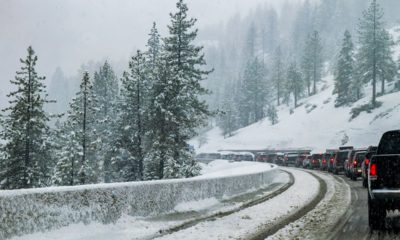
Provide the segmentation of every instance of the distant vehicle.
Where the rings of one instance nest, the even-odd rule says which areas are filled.
[[[324,153],[322,156],[322,158],[320,164],[320,170],[323,171],[327,171],[328,169],[328,163],[330,159],[332,154],[330,153]]]
[[[303,167],[303,162],[307,156],[309,154],[300,154],[297,159],[296,162],[295,166],[298,167]]]
[[[284,162],[284,154],[282,153],[277,153],[276,156],[274,163],[275,164],[282,166],[283,166]]]
[[[286,153],[284,156],[284,165],[287,166],[295,166],[296,164],[297,159],[299,156],[299,154],[297,153]]]
[[[234,153],[234,155],[233,160],[236,161],[254,161],[255,159],[255,157],[253,153],[247,152],[237,152],[239,153]]]
[[[361,166],[362,170],[362,183],[363,187],[367,188],[368,186],[368,171],[369,163],[371,159],[376,153],[378,147],[374,146],[370,146],[367,150],[367,152],[364,161],[363,161]]]
[[[322,159],[322,154],[312,154],[310,162],[310,168],[313,169],[319,169],[320,167],[320,162]]]
[[[258,153],[256,156],[256,161],[259,162],[267,162],[268,158],[268,154],[264,153]]]
[[[352,149],[349,158],[346,160],[345,165],[345,174],[347,177],[352,178],[352,175],[351,170],[353,162],[355,158],[355,155],[359,152],[364,152],[367,150],[365,149]]]
[[[336,154],[339,151],[336,149],[327,149],[326,152],[327,156],[325,157],[329,158],[327,160],[327,171],[329,172],[333,172],[333,165]]]
[[[398,210],[400,209],[400,130],[397,130],[384,133],[380,141],[376,154],[372,158],[369,164],[368,177],[368,207],[369,225],[371,229],[382,229],[385,225],[385,220],[387,211]]]
[[[277,154],[275,153],[270,153],[272,154],[267,154],[267,162],[270,163],[275,163],[277,158]]]
[[[335,174],[339,174],[339,173],[344,171],[344,165],[346,160],[349,159],[351,151],[352,150],[339,150],[336,154],[333,163],[332,172]]]
[[[361,177],[362,173],[361,163],[363,162],[367,153],[366,151],[359,151],[358,153],[357,151],[352,159],[351,163],[349,167],[349,176],[351,180],[356,181],[358,177]]]
[[[307,155],[303,161],[303,168],[311,168],[311,155]]]
[[[215,160],[222,159],[222,157],[221,153],[199,153],[201,154],[197,154],[195,157],[196,160],[202,162],[210,162]]]
[[[225,160],[229,160],[233,161],[235,156],[235,153],[231,152],[224,152],[222,153],[221,154],[221,159]]]

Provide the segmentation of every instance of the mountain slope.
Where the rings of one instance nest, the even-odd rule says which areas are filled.
[[[279,119],[279,123],[271,127],[270,122],[266,119],[244,128],[238,130],[233,137],[224,139],[221,135],[221,131],[217,128],[213,129],[207,133],[207,143],[201,147],[197,148],[197,152],[207,152],[220,150],[239,149],[276,149],[299,148],[309,148],[315,151],[323,151],[327,148],[336,148],[342,145],[353,145],[356,147],[363,147],[371,145],[377,145],[383,132],[394,129],[400,128],[400,92],[391,93],[378,98],[378,101],[383,103],[381,107],[374,110],[370,113],[363,112],[356,118],[350,121],[350,113],[352,108],[368,103],[371,99],[370,86],[367,86],[365,90],[365,97],[351,106],[336,108],[334,107],[336,96],[332,94],[334,85],[332,76],[324,77],[324,82],[319,93],[311,97],[301,100],[301,106],[295,109],[293,114],[290,114],[290,108],[286,106],[281,106],[278,113]],[[198,147],[198,142],[196,138],[190,142],[196,147]],[[388,88],[392,87],[391,83]]]

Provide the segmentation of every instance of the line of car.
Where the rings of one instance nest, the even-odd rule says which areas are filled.
[[[372,156],[376,151],[377,147],[373,146],[366,148],[355,148],[351,146],[344,147],[341,147],[337,149],[328,149],[323,153],[315,153],[311,154],[310,152],[296,153],[285,153],[280,155],[275,153],[268,154],[266,153],[258,153],[255,161],[273,163],[282,166],[292,166],[300,168],[320,170],[330,172],[336,175],[342,173],[354,181],[361,177],[363,178],[363,186],[366,187],[368,165]]]

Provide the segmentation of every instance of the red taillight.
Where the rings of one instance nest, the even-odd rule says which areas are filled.
[[[369,159],[365,159],[365,165],[369,165]]]
[[[324,159],[323,162],[323,164],[326,164],[327,161]]]
[[[332,164],[334,162],[334,158],[331,158],[330,161]]]
[[[370,176],[375,177],[377,176],[376,165],[377,164],[371,164],[370,169]]]
[[[354,166],[357,166],[357,162],[356,159],[353,163]]]

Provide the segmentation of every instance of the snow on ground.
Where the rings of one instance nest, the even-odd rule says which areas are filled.
[[[277,220],[283,219],[297,211],[310,202],[319,193],[319,182],[308,173],[302,171],[291,169],[287,170],[292,172],[295,178],[295,182],[293,186],[281,194],[265,202],[230,215],[210,221],[200,223],[192,227],[186,229],[157,239],[185,239],[189,240],[196,239],[246,239],[246,237],[258,231],[259,229],[274,225]]]
[[[327,192],[323,200],[314,209],[298,220],[289,224],[272,236],[268,237],[267,240],[296,239],[330,239],[329,234],[333,232],[335,226],[340,219],[347,210],[351,202],[351,191],[349,185],[344,180],[325,173],[313,172],[324,180],[327,184]]]
[[[350,107],[334,108],[336,96],[332,94],[334,85],[332,76],[328,76],[323,79],[324,82],[320,84],[320,92],[317,94],[301,101],[301,106],[293,110],[293,114],[290,114],[291,107],[283,106],[279,107],[279,123],[274,126],[266,119],[244,128],[238,130],[233,137],[224,139],[219,128],[215,128],[208,132],[206,137],[208,141],[205,145],[196,149],[198,153],[201,152],[214,152],[219,150],[223,150],[242,149],[240,150],[265,149],[310,148],[315,151],[324,151],[328,148],[336,148],[342,144],[360,147],[364,146],[377,145],[383,132],[399,128],[398,121],[400,118],[400,92],[396,92],[379,97],[378,101],[383,102],[382,107],[374,110],[370,113],[363,112],[356,119],[350,120],[350,113],[352,108],[365,104],[370,102],[371,96],[370,85],[365,88],[365,97]],[[193,139],[190,143],[196,146],[197,140]]]
[[[215,198],[210,198],[199,201],[182,203],[177,205],[174,213],[161,216],[158,218],[153,216],[148,218],[140,217],[133,217],[125,215],[114,224],[104,225],[100,223],[91,223],[87,225],[82,223],[78,224],[73,224],[63,228],[44,233],[37,233],[11,238],[14,240],[48,240],[52,239],[67,240],[106,240],[110,239],[117,240],[150,239],[159,234],[160,230],[164,230],[181,225],[185,222],[197,217],[201,216],[202,212],[207,212],[204,214],[214,214],[218,212],[231,210],[239,207],[240,203],[222,203]],[[251,162],[231,162],[224,160],[218,160],[207,164],[202,164],[202,176],[196,177],[196,179],[230,176],[234,176],[242,174],[256,173],[271,169],[276,166],[261,163]],[[283,184],[287,182],[288,178],[280,178],[278,174],[278,178],[274,180],[274,183],[279,183]]]

